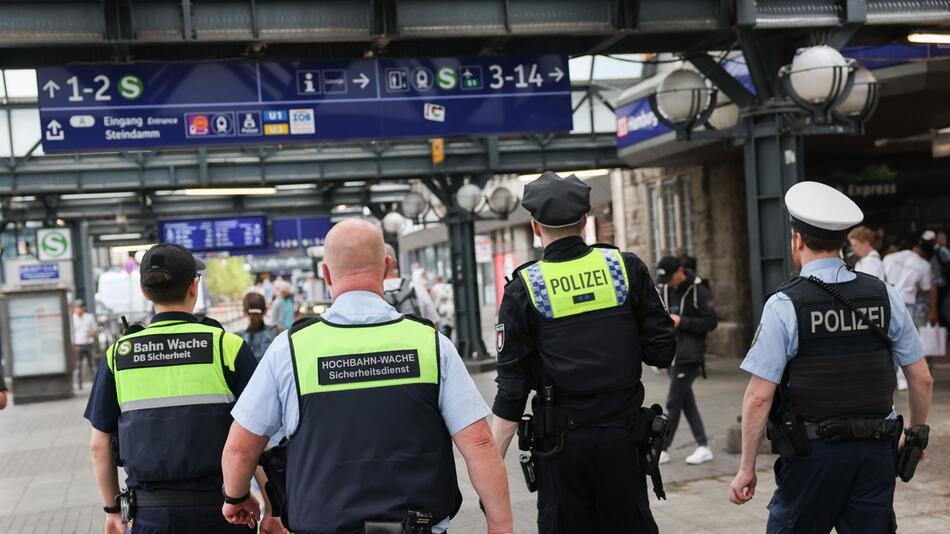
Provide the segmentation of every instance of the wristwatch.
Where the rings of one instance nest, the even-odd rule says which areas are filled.
[[[121,505],[117,503],[118,504],[116,504],[112,506],[104,506],[103,508],[104,512],[109,514],[122,512],[121,511]]]
[[[242,496],[237,498],[228,496],[225,490],[225,486],[222,484],[222,494],[224,498],[224,502],[228,504],[235,505],[239,504],[245,501],[249,498],[251,493],[250,490]]]

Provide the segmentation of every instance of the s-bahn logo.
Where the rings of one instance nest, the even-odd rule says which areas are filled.
[[[133,75],[126,75],[119,80],[118,91],[121,96],[127,100],[134,100],[138,98],[142,95],[144,87],[142,81],[137,77]]]
[[[128,355],[132,349],[132,343],[129,341],[123,341],[118,345],[117,350],[118,354],[124,356]]]
[[[71,246],[71,238],[69,228],[50,228],[37,230],[37,246],[38,258],[42,261],[49,261],[70,259],[72,255]]]

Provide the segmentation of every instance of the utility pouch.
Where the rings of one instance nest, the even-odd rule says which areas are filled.
[[[519,462],[524,476],[528,491],[532,493],[537,491],[536,463],[534,457],[529,453],[522,453],[519,458]]]
[[[130,525],[134,519],[135,513],[135,491],[130,489],[126,489],[115,496],[119,504],[123,524]]]
[[[409,511],[406,516],[401,522],[389,521],[365,521],[363,527],[362,534],[431,534],[433,523],[432,513],[415,511]]]
[[[897,474],[903,482],[909,482],[913,477],[924,450],[928,447],[930,427],[925,424],[912,426],[904,430],[905,438],[904,446],[900,450],[897,456],[897,464],[896,466]]]
[[[287,455],[286,439],[279,444],[261,454],[258,463],[263,469],[268,480],[265,485],[264,490],[271,504],[272,515],[281,518],[285,526],[288,524],[286,481]]]
[[[769,417],[767,428],[767,434],[772,444],[772,451],[787,459],[800,456],[810,456],[811,450],[803,419],[795,413],[786,412],[779,415],[778,420]]]
[[[522,451],[528,451],[534,449],[535,439],[535,428],[533,418],[533,416],[529,414],[524,414],[521,419],[517,428],[518,442],[518,448]]]

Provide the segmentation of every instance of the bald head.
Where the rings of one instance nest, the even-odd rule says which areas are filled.
[[[363,290],[382,294],[382,281],[387,271],[387,263],[382,232],[377,226],[364,220],[354,219],[347,219],[336,224],[327,235],[325,242],[325,276],[331,287],[334,297],[348,291]]]

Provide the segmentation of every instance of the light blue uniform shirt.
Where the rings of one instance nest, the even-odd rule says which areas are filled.
[[[798,347],[797,316],[791,299],[782,292],[777,292],[766,302],[755,338],[740,368],[760,378],[776,384],[780,384],[787,362],[797,355]],[[917,330],[900,294],[892,285],[886,286],[891,312],[888,335],[892,343],[892,354],[895,366],[907,366],[923,358],[923,347]],[[813,261],[803,266],[800,276],[805,277],[813,275],[827,283],[847,282],[855,279],[857,275],[848,270],[842,260],[835,258],[827,258]]]
[[[270,345],[249,382],[231,412],[234,419],[247,430],[258,435],[274,436],[279,430],[291,436],[299,424],[299,406],[287,332],[282,332]],[[450,340],[438,333],[440,346],[440,374],[439,407],[444,422],[451,436],[492,413],[475,386],[460,356]],[[402,315],[375,293],[363,291],[352,291],[340,295],[322,316],[328,322],[344,325],[381,323],[398,319]],[[447,518],[433,527],[433,534],[440,534],[448,528],[449,522]]]

